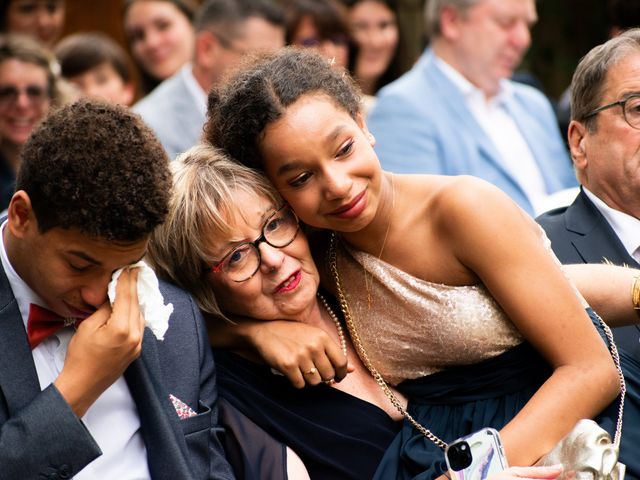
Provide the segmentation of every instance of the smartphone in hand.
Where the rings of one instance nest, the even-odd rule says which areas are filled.
[[[492,474],[500,472],[508,466],[498,431],[492,428],[485,428],[479,431],[463,437],[448,445],[445,451],[445,457],[452,480],[484,480]]]

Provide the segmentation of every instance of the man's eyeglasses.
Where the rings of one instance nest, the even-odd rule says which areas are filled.
[[[244,56],[248,53],[246,48],[244,48],[237,46],[236,41],[238,39],[233,39],[223,35],[217,33],[211,32],[218,40],[221,46],[225,49],[238,55]]]
[[[633,128],[640,129],[640,94],[634,94],[627,97],[626,99],[611,103],[597,108],[585,115],[585,120],[595,115],[604,110],[618,106],[622,107],[623,116],[628,124]]]
[[[42,87],[37,85],[29,85],[23,89],[19,89],[12,85],[0,85],[0,107],[4,107],[16,103],[20,94],[25,93],[31,104],[41,105],[46,100],[50,98],[48,89]]]
[[[253,277],[260,267],[261,259],[259,248],[260,243],[265,242],[274,248],[283,248],[292,243],[296,237],[299,229],[299,223],[297,217],[289,206],[285,204],[269,216],[262,228],[262,235],[252,242],[245,242],[239,245],[226,254],[218,263],[210,267],[209,271],[215,273],[223,272],[232,280],[236,282],[243,282]]]

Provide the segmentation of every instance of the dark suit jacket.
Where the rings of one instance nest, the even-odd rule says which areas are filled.
[[[636,268],[640,268],[639,264],[628,253],[618,237],[607,221],[585,194],[582,189],[574,202],[569,206],[552,210],[537,218],[538,223],[544,228],[551,242],[552,249],[563,264],[580,263],[601,263],[605,260],[617,265],[626,265]],[[636,359],[640,360],[640,328],[636,325],[612,329],[617,345],[633,355]]]
[[[166,302],[173,303],[174,309],[164,341],[158,341],[149,329],[145,331],[141,356],[130,365],[124,375],[140,415],[141,431],[146,447],[150,472],[154,479],[232,479],[233,475],[224,457],[218,436],[217,399],[214,364],[201,316],[192,299],[176,287],[161,282],[161,290]],[[101,454],[99,447],[81,421],[73,412],[53,384],[41,391],[21,315],[4,270],[0,267],[0,479],[70,478]],[[168,397],[170,393],[196,410],[198,415],[181,421]]]

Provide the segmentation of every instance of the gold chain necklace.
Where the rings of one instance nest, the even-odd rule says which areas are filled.
[[[347,348],[346,341],[343,330],[342,326],[335,313],[330,306],[328,302],[320,292],[317,292],[317,296],[320,300],[325,309],[333,321],[336,327],[342,351],[345,357],[347,357]]]
[[[388,221],[386,230],[380,251],[377,257],[380,261],[384,250],[390,229],[391,221],[391,217],[394,209],[395,203],[395,199],[394,178],[393,173],[390,173],[391,189],[392,197],[391,208]],[[365,285],[367,295],[368,305],[368,309],[371,310],[372,301],[371,294],[372,284],[373,280],[370,278],[366,269],[364,269],[364,273]]]
[[[420,424],[407,412],[381,375],[373,365],[366,352],[359,336],[344,293],[341,284],[340,277],[337,265],[337,236],[335,232],[332,232],[330,241],[329,254],[329,265],[335,284],[339,303],[352,341],[360,358],[392,404],[412,426],[428,439],[443,450],[447,447],[447,443]]]

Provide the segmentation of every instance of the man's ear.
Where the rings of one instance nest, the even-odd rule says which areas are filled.
[[[195,53],[196,60],[195,64],[202,66],[208,71],[215,69],[215,67],[219,53],[222,47],[219,40],[216,35],[209,31],[202,31],[196,34]]]
[[[460,22],[464,14],[457,8],[453,6],[444,6],[440,13],[440,31],[443,38],[450,39],[455,39],[459,37],[461,28],[464,28]]]
[[[30,199],[27,193],[23,190],[19,190],[13,195],[8,208],[8,227],[12,235],[17,238],[24,238],[30,230],[38,228],[37,223]]]
[[[369,131],[363,116],[362,112],[358,112],[355,119],[357,124],[363,132],[369,143],[372,147],[375,146],[375,138],[371,132]]]
[[[577,170],[581,172],[587,167],[588,161],[586,149],[589,132],[587,128],[583,123],[573,120],[569,123],[568,132],[568,138],[569,148],[574,166]]]

